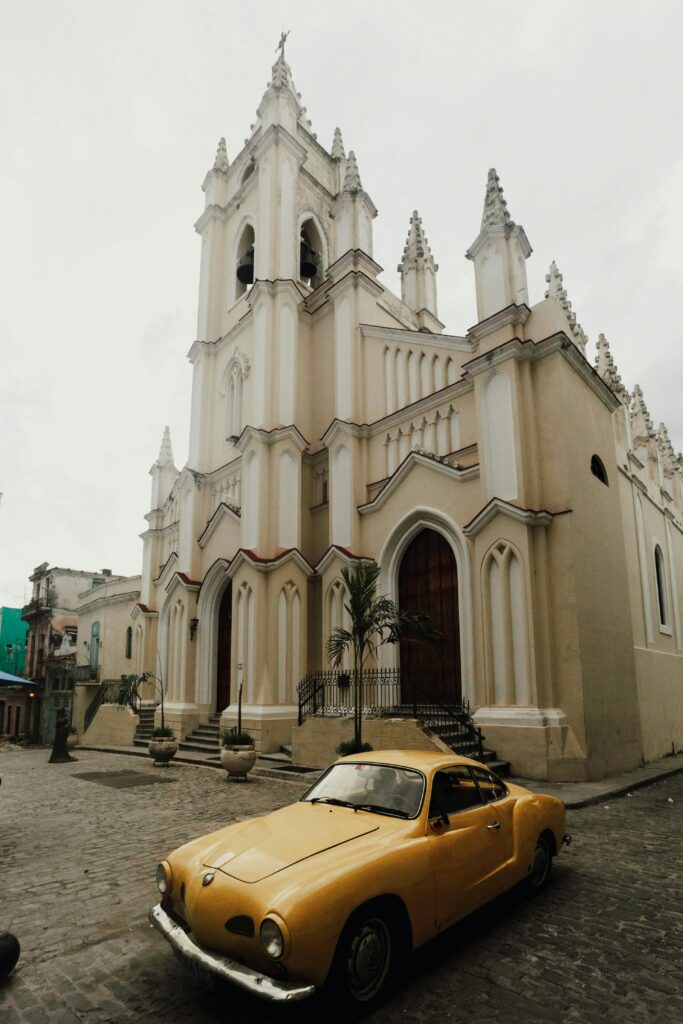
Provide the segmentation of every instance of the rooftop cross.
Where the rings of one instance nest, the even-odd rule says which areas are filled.
[[[289,35],[291,30],[286,31],[285,33],[283,29],[279,42],[276,47],[276,52],[279,48],[281,57],[284,61],[284,49],[286,41]]]

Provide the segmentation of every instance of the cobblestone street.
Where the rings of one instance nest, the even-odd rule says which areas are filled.
[[[0,929],[11,928],[23,944],[17,969],[0,988],[1,1024],[104,1024],[108,1022],[270,1022],[320,1019],[319,1007],[302,1004],[277,1010],[221,985],[205,985],[174,958],[169,946],[147,923],[147,910],[156,899],[154,868],[164,854],[191,838],[242,818],[263,813],[297,799],[302,785],[255,777],[246,784],[228,784],[222,772],[187,766],[155,769],[148,760],[77,750],[77,763],[48,766],[46,750],[7,750],[0,753]],[[532,902],[510,893],[416,953],[401,989],[371,1019],[381,1024],[560,1021],[564,1024],[679,1024],[683,1019],[683,886],[681,880],[681,837],[683,830],[683,773],[618,799],[568,813],[574,844],[557,858],[552,886]],[[137,784],[155,778],[159,784],[126,785],[121,772],[136,772]],[[100,780],[77,778],[95,772],[106,773]]]

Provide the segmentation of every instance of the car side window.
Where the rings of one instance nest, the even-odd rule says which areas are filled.
[[[435,818],[445,814],[450,815],[482,804],[482,799],[468,768],[464,766],[458,766],[440,771],[435,774],[432,785],[432,791],[429,812],[429,818]]]
[[[474,767],[472,771],[480,790],[484,802],[490,802],[498,800],[507,795],[507,789],[499,779],[491,773]]]

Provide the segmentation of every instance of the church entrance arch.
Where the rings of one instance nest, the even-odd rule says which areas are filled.
[[[398,602],[401,609],[408,612],[419,612],[429,617],[431,625],[442,633],[446,641],[442,650],[435,650],[424,641],[401,641],[400,648],[401,690],[403,703],[428,701],[427,693],[441,703],[452,703],[462,700],[460,637],[460,625],[457,564],[451,546],[442,534],[426,527],[416,534],[404,552],[398,572]]]
[[[216,701],[215,712],[220,713],[230,704],[232,609],[232,582],[230,581],[223,592],[220,603],[218,613],[216,672]]]

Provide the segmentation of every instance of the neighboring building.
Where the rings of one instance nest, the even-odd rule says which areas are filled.
[[[204,182],[207,206],[195,226],[202,239],[197,339],[190,349],[193,377],[189,457],[181,472],[175,468],[168,430],[152,470],[152,504],[144,541],[141,599],[133,614],[134,668],[159,671],[167,684],[166,716],[183,737],[215,712],[234,722],[238,687],[243,685],[244,715],[265,751],[288,740],[297,718],[297,683],[309,670],[326,666],[325,642],[344,615],[340,569],[362,556],[378,560],[384,593],[430,614],[449,642],[443,663],[408,646],[382,649],[382,665],[401,668],[406,702],[415,672],[431,701],[470,700],[488,742],[520,773],[542,778],[583,780],[625,770],[683,745],[683,467],[662,426],[656,433],[637,387],[632,397],[622,385],[602,335],[595,369],[586,358],[586,340],[553,263],[544,300],[530,306],[525,265],[532,250],[523,228],[511,219],[496,172],[489,172],[480,229],[468,251],[476,281],[477,324],[461,334],[446,334],[437,313],[437,268],[418,214],[413,212],[400,269],[401,298],[382,285],[372,251],[373,202],[363,188],[354,153],[345,154],[338,129],[330,152],[315,139],[282,54],[275,64],[248,141],[230,165],[223,140]]]
[[[34,683],[36,697],[33,707],[33,719],[32,736],[50,742],[54,732],[54,723],[58,709],[63,708],[71,715],[73,703],[74,670],[77,646],[79,593],[86,587],[101,585],[113,579],[109,569],[97,573],[50,566],[44,561],[29,578],[33,585],[32,600],[21,610],[21,616],[28,626],[24,675]],[[99,644],[90,657],[97,673],[99,661]]]
[[[140,575],[128,577],[110,576],[104,580],[93,580],[90,587],[78,595],[76,607],[78,618],[78,650],[75,669],[76,688],[72,722],[81,733],[86,726],[85,717],[100,685],[117,682],[125,675],[133,674],[136,668],[133,658],[133,628],[131,613],[140,600]]]
[[[0,610],[0,670],[18,676],[22,675],[25,663],[26,649],[27,624],[22,620],[22,609],[3,607]]]

